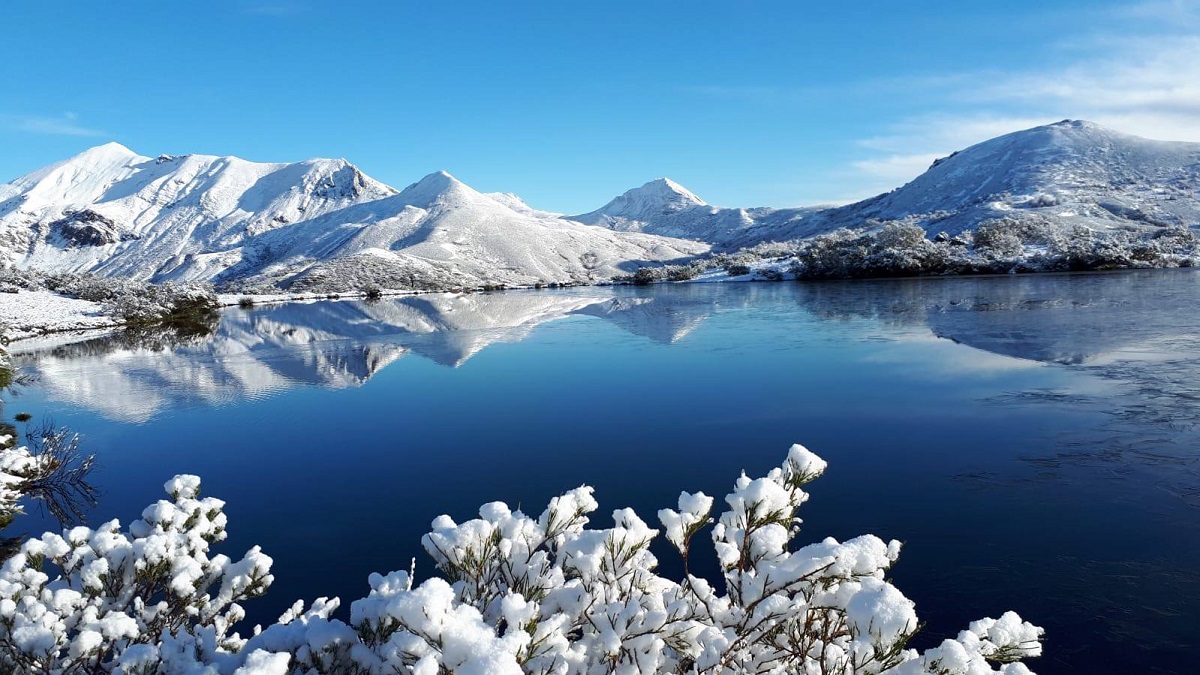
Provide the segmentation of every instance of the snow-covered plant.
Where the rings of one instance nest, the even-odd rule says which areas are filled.
[[[435,675],[743,673],[937,675],[1027,674],[1019,659],[1041,654],[1041,630],[1012,613],[972,623],[966,631],[921,654],[906,645],[919,626],[913,604],[885,577],[901,547],[868,534],[842,543],[830,538],[800,547],[793,545],[801,522],[796,513],[809,496],[802,487],[825,470],[825,461],[796,444],[783,464],[759,479],[741,475],[725,500],[726,511],[712,518],[713,497],[682,493],[676,508],[658,512],[662,534],[683,559],[685,572],[678,581],[659,575],[650,544],[660,533],[627,508],[613,511],[611,528],[587,528],[598,506],[590,487],[580,487],[555,498],[534,518],[499,503],[484,504],[477,518],[461,523],[439,516],[423,542],[443,576],[415,585],[413,570],[371,575],[369,595],[352,603],[348,623],[334,616],[339,601],[320,599],[307,608],[299,602],[275,623],[244,640],[230,630],[243,613],[237,603],[262,592],[270,582],[270,559],[255,548],[236,564],[208,549],[225,535],[221,501],[199,498],[197,478],[180,475],[165,486],[173,498],[151,507],[126,532],[114,521],[94,530],[80,528],[28,542],[0,573],[0,664],[27,672],[349,673]],[[723,573],[719,584],[693,575],[687,562],[700,539],[711,539]]]
[[[199,479],[182,475],[165,484],[171,497],[147,508],[124,532],[115,519],[93,530],[83,526],[27,541],[0,569],[0,664],[11,672],[35,673],[154,672],[166,654],[185,646],[189,659],[237,654],[242,644],[228,628],[244,616],[239,602],[261,594],[271,582],[270,559],[255,547],[236,563],[223,555],[209,556],[209,545],[225,538],[225,517],[221,500],[199,497]]]
[[[211,287],[191,284],[178,285],[169,283],[155,285],[148,284],[134,292],[121,293],[106,303],[107,309],[113,314],[121,317],[131,324],[162,324],[183,326],[215,322],[219,303]]]

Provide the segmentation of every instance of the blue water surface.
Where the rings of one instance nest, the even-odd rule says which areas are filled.
[[[811,485],[800,542],[871,532],[906,544],[893,576],[927,623],[917,646],[929,646],[980,618],[1012,609],[1047,629],[1046,656],[1028,663],[1038,672],[1190,672],[1200,655],[1200,478],[1197,423],[1200,419],[1200,273],[1180,270],[1110,274],[825,283],[699,284],[422,296],[376,302],[334,301],[227,310],[215,336],[178,340],[142,336],[16,345],[18,363],[37,378],[9,407],[70,426],[100,463],[93,480],[103,493],[88,522],[135,519],[177,472],[201,475],[206,493],[227,500],[230,537],[220,550],[234,557],[256,543],[275,559],[275,583],[266,597],[247,604],[251,621],[271,621],[296,599],[339,595],[347,605],[367,593],[367,574],[407,568],[415,557],[419,577],[436,573],[419,544],[432,519],[443,512],[465,521],[485,502],[500,500],[538,514],[552,495],[581,484],[595,485],[602,527],[615,507],[633,506],[649,522],[683,490],[725,495],[741,470],[759,476],[782,461],[790,444],[800,442],[830,461],[828,474]],[[57,526],[35,512],[15,525],[33,532]],[[679,566],[665,545],[659,551],[665,573],[678,573]],[[701,572],[716,573],[711,554],[697,561]]]

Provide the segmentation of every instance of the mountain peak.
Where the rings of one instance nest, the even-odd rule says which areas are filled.
[[[139,155],[120,143],[113,141],[89,148],[74,156],[71,160],[88,160],[92,159],[103,160],[125,160],[139,157]]]
[[[1085,129],[1109,131],[1108,129],[1098,124],[1086,120],[1072,119],[1065,119],[1058,122],[1053,123],[1045,126],[1054,128],[1071,129]]]
[[[663,177],[650,181],[636,188],[630,189],[595,211],[575,217],[578,221],[591,224],[610,223],[617,220],[634,221],[648,221],[664,215],[676,213],[696,206],[708,206],[705,202],[693,193],[671,179]]]
[[[447,195],[455,195],[466,196],[476,192],[444,170],[439,170],[429,174],[401,191],[399,197],[406,203],[416,206],[427,206]]]
[[[683,186],[669,178],[663,177],[648,182],[637,188],[628,191],[622,196],[632,198],[643,198],[664,201],[670,203],[677,203],[681,206],[701,206],[708,205],[703,200]]]

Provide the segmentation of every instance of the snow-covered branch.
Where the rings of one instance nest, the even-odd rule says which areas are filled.
[[[254,547],[236,562],[209,549],[226,536],[222,501],[200,497],[199,478],[179,475],[164,486],[170,498],[149,507],[125,530],[114,520],[95,529],[80,527],[28,541],[0,570],[0,665],[25,672],[370,673],[489,675],[616,673],[812,673],[916,675],[1028,674],[1018,659],[1041,654],[1041,630],[1011,613],[973,623],[955,639],[921,654],[906,645],[919,626],[914,606],[885,576],[900,554],[900,544],[865,535],[842,543],[830,538],[796,547],[805,484],[826,470],[823,460],[796,444],[783,464],[759,478],[739,477],[716,521],[708,515],[715,500],[701,493],[680,495],[678,510],[662,509],[658,517],[669,541],[684,558],[707,529],[723,570],[720,585],[687,573],[678,581],[659,575],[649,545],[659,533],[630,509],[615,510],[610,527],[588,528],[598,506],[588,486],[559,495],[535,518],[496,502],[482,506],[478,517],[461,523],[439,516],[423,542],[443,576],[416,584],[412,569],[371,576],[369,596],[352,602],[348,622],[336,617],[338,599],[298,603],[275,623],[244,638],[231,629],[244,616],[240,603],[263,593],[271,583],[271,559]]]

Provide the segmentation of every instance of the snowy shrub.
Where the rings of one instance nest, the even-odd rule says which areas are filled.
[[[952,251],[948,242],[935,242],[925,238],[925,231],[917,225],[901,223],[889,223],[872,232],[861,232],[842,230],[808,239],[795,257],[791,271],[800,279],[866,278],[947,274],[967,271],[956,259],[957,253]]]
[[[209,546],[225,537],[223,501],[199,498],[199,481],[193,477],[176,477],[165,486],[172,499],[151,506],[124,532],[115,520],[94,529],[79,527],[27,541],[0,569],[0,664],[26,673],[155,672],[184,651],[189,662],[207,656],[218,658],[217,651],[236,652],[240,645],[237,635],[227,635],[229,626],[244,617],[239,602],[262,593],[270,583],[270,559],[254,548],[236,563],[223,555],[208,556]],[[153,653],[155,666],[146,667]]]
[[[610,527],[587,528],[598,507],[590,487],[581,487],[558,496],[535,518],[497,502],[484,505],[476,518],[459,524],[447,516],[437,517],[423,543],[443,576],[415,584],[413,570],[371,575],[369,595],[352,603],[348,622],[333,616],[340,602],[322,598],[307,607],[299,602],[275,623],[245,639],[230,630],[243,613],[238,603],[262,593],[271,582],[271,560],[255,547],[237,563],[208,549],[226,536],[222,501],[199,498],[199,479],[181,475],[165,484],[170,498],[150,507],[125,531],[114,520],[95,530],[79,528],[27,542],[0,570],[0,665],[25,672],[338,673],[435,675],[789,673],[923,675],[1027,674],[1019,659],[1041,654],[1041,630],[1012,613],[975,622],[957,637],[921,654],[906,645],[919,626],[913,603],[886,579],[901,546],[867,534],[842,543],[830,538],[797,547],[798,509],[809,497],[802,487],[825,470],[825,461],[796,444],[783,464],[759,479],[741,475],[724,501],[726,511],[712,518],[713,497],[682,492],[676,509],[662,509],[654,529],[630,509],[615,510]],[[661,532],[686,564],[697,541],[711,540],[723,574],[720,586],[686,572],[679,581],[658,575],[650,545]]]
[[[646,285],[666,281],[678,282],[691,280],[709,270],[722,267],[727,259],[720,256],[699,258],[687,264],[673,264],[643,267],[638,269],[633,275],[615,277],[613,281],[628,283],[636,285]]]
[[[726,273],[730,276],[741,276],[750,274],[751,268],[745,264],[732,263],[725,266]]]
[[[121,318],[131,325],[163,324],[184,327],[207,326],[215,321],[219,303],[211,285],[203,283],[170,283],[156,284],[128,279],[103,277],[84,273],[47,273],[34,270],[9,269],[0,271],[0,281],[28,290],[47,290],[70,297],[102,303],[110,314]]]
[[[1017,221],[1009,219],[994,219],[982,222],[976,229],[973,235],[973,242],[976,249],[996,257],[1016,257],[1024,252],[1024,240]]]
[[[215,293],[207,286],[189,284],[180,285],[169,283],[147,286],[131,293],[121,293],[105,304],[109,311],[131,324],[161,324],[183,326],[198,324],[209,324],[215,320],[219,304]]]
[[[661,268],[649,267],[644,267],[637,270],[629,279],[630,283],[637,285],[646,285],[664,280],[666,275]]]
[[[836,279],[1052,271],[1073,271],[1179,267],[1200,264],[1200,245],[1193,230],[1179,225],[1152,229],[1147,228],[1099,230],[1080,225],[1069,228],[1041,216],[993,218],[980,223],[974,231],[952,236],[941,232],[930,241],[922,228],[910,223],[888,222],[872,230],[839,230],[800,241],[789,270],[799,279]]]

